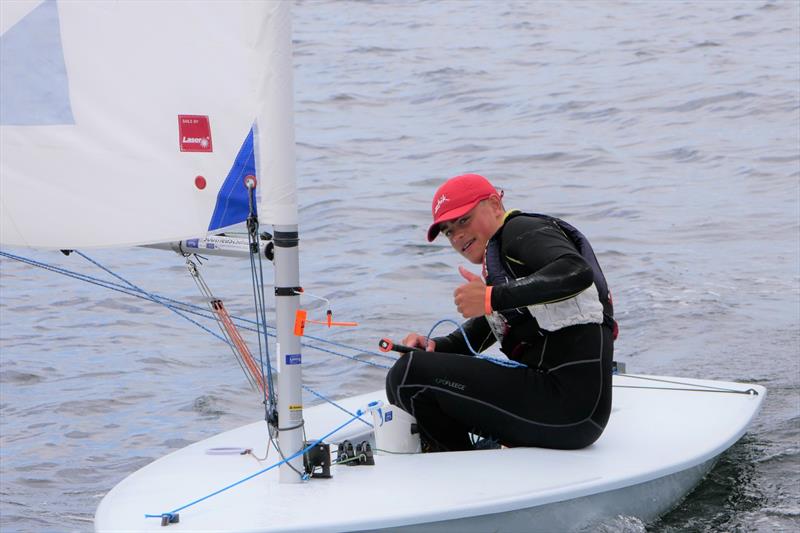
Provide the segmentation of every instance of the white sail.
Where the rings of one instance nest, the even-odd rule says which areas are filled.
[[[46,0],[42,2],[2,2],[0,48],[0,244],[59,249],[160,243],[180,240],[241,223],[249,214],[250,197],[244,179],[254,173],[258,181],[256,204],[260,221],[274,225],[277,335],[285,368],[280,383],[280,443],[289,456],[302,448],[301,349],[292,330],[299,284],[290,5],[288,1],[112,2]],[[282,481],[300,482],[301,457],[281,469]]]
[[[247,200],[241,183],[244,173],[257,173],[260,197],[271,200],[258,208],[262,222],[296,224],[290,28],[288,6],[283,2],[161,2],[156,5],[138,2],[50,1],[41,2],[0,2],[2,66],[0,101],[0,243],[7,245],[53,248],[75,248],[152,243],[202,236],[211,229],[240,222]]]

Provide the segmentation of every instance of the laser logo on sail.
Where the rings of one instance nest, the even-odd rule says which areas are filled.
[[[179,135],[179,147],[181,152],[213,152],[213,147],[209,117],[201,115],[178,115]]]
[[[191,144],[196,144],[200,145],[200,147],[204,148],[208,147],[210,143],[210,139],[207,137],[203,138],[195,137],[183,137],[182,142],[181,140],[182,145]]]

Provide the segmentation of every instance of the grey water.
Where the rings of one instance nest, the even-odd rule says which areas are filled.
[[[307,332],[356,349],[327,345],[330,350],[385,364],[373,355],[378,337],[428,331],[440,318],[458,319],[451,297],[461,261],[445,242],[425,242],[432,193],[442,180],[463,172],[482,172],[505,191],[506,206],[561,216],[579,227],[592,241],[613,291],[621,332],[615,356],[637,372],[760,383],[770,389],[762,410],[745,435],[680,506],[652,525],[624,515],[597,526],[601,531],[798,531],[800,525],[800,4],[795,1],[543,2],[465,1],[299,1],[294,4],[294,50],[302,279],[307,292],[330,299],[335,319],[359,321],[357,328]],[[0,528],[4,531],[88,531],[101,496],[133,471],[184,445],[261,418],[263,409],[226,346],[207,332],[152,303],[5,258],[0,260]],[[151,292],[198,304],[203,302],[178,255],[146,249],[84,250],[85,254]],[[381,387],[385,370],[308,347],[303,358],[308,386],[332,399]],[[203,265],[204,278],[235,314],[253,318],[250,276],[246,261],[211,259]],[[75,254],[16,249],[4,251],[120,283]],[[320,302],[304,299],[311,314],[325,315]]]

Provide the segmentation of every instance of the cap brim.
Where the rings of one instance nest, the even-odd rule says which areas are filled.
[[[429,228],[427,234],[427,238],[428,242],[433,242],[440,232],[439,225],[438,223],[433,223]]]

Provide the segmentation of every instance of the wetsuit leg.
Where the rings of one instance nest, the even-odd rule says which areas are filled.
[[[431,451],[454,451],[472,449],[469,432],[478,432],[477,423],[470,415],[472,404],[491,396],[491,388],[502,384],[506,379],[499,375],[487,376],[487,372],[494,374],[495,366],[498,371],[499,366],[484,360],[458,354],[416,351],[402,356],[387,375],[387,397],[389,401],[415,416],[423,440]]]
[[[610,383],[611,339],[600,325],[588,325],[548,335],[548,342],[542,344],[540,358],[545,366],[509,367],[478,358],[456,354],[414,351],[401,357],[387,375],[387,396],[389,401],[415,416],[423,438],[434,450],[463,450],[471,448],[468,433],[494,438],[509,446],[535,446],[570,449],[587,446],[601,435],[610,411]]]
[[[533,445],[551,448],[576,449],[588,446],[600,437],[607,423],[611,409],[613,340],[610,328],[596,324],[567,327],[544,335],[542,345],[533,358],[531,353],[525,358],[543,378],[549,389],[546,400],[528,390],[523,392],[523,409],[517,413],[529,419],[530,424],[520,427],[516,437],[520,439],[520,445]],[[542,409],[542,401],[548,401],[555,409]]]

